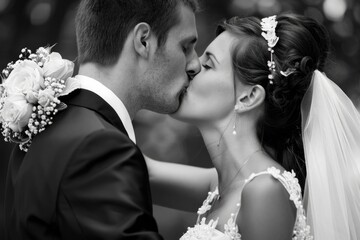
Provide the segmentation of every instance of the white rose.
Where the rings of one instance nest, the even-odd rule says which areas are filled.
[[[2,120],[8,123],[10,128],[15,132],[21,132],[24,128],[27,125],[32,113],[32,104],[29,104],[26,100],[24,96],[24,95],[17,94],[15,95],[11,95],[7,97],[4,103],[4,105],[0,113],[1,115]]]
[[[74,67],[74,63],[68,60],[62,58],[60,54],[56,52],[52,52],[49,56],[49,60],[45,62],[43,67],[44,75],[45,77],[49,77],[66,80],[67,78],[72,76]]]
[[[34,62],[29,60],[25,60],[16,64],[15,67],[3,84],[9,94],[25,94],[30,91],[38,91],[43,83],[44,79],[42,75],[42,69]]]
[[[38,102],[41,106],[46,107],[50,106],[49,105],[54,99],[55,92],[51,89],[48,88],[44,90],[40,90],[38,96]]]

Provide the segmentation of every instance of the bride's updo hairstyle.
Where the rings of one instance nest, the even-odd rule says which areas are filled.
[[[233,66],[235,74],[235,79],[239,80],[246,84],[254,85],[259,84],[266,90],[266,96],[264,104],[264,112],[257,125],[257,133],[265,149],[271,149],[270,154],[287,170],[293,169],[296,173],[302,187],[304,187],[306,172],[301,134],[301,115],[300,106],[304,95],[310,84],[314,70],[323,71],[329,48],[329,36],[325,28],[311,18],[294,14],[283,14],[276,17],[277,24],[275,32],[279,39],[277,43],[273,48],[273,59],[275,63],[275,71],[272,72],[273,78],[269,79],[270,70],[268,64],[271,56],[268,50],[267,40],[262,35],[261,20],[254,17],[243,18],[235,17],[225,21],[217,27],[217,35],[227,30],[233,34],[249,38],[246,47],[241,47],[241,42],[235,43],[232,50]],[[286,76],[280,73],[288,71],[290,75]]]

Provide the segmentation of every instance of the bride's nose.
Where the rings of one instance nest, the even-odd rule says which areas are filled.
[[[201,69],[201,65],[198,57],[196,53],[196,51],[192,56],[188,63],[187,62],[186,71],[188,75],[190,80],[194,78],[195,75],[199,73]]]

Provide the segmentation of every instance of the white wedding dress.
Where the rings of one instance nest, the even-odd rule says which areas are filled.
[[[189,227],[187,231],[179,240],[241,240],[241,235],[236,224],[236,220],[241,204],[241,197],[237,207],[237,211],[229,216],[229,219],[224,227],[224,233],[217,229],[218,219],[207,219],[201,215],[203,215],[211,209],[211,204],[219,195],[217,187],[214,192],[210,192],[203,204],[198,211],[198,219],[194,227]],[[285,171],[282,173],[278,169],[271,167],[265,171],[251,175],[248,179],[245,180],[244,186],[258,176],[266,174],[270,174],[276,179],[280,181],[289,194],[290,198],[294,203],[297,209],[297,215],[293,233],[293,240],[312,240],[313,238],[310,234],[310,228],[307,224],[302,202],[301,189],[297,179],[294,173]],[[238,195],[241,196],[241,191]]]

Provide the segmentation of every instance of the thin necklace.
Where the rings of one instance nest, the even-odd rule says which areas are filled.
[[[221,197],[221,196],[228,188],[233,182],[239,174],[242,168],[252,159],[251,157],[256,153],[260,151],[262,151],[262,149],[257,149],[257,150],[253,152],[246,157],[244,162],[240,167],[237,172],[228,184],[229,185],[226,185],[224,189],[223,188],[221,192],[219,192],[218,197],[218,201]]]
[[[232,121],[233,118],[231,118],[223,131],[220,136],[219,140],[217,144],[217,147],[220,147],[220,143],[224,135],[226,130],[227,130],[229,126]],[[235,117],[235,122],[236,120],[236,115],[234,115]]]

